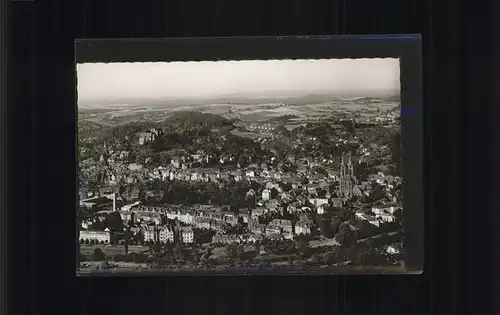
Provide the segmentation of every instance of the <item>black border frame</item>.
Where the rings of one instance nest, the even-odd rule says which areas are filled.
[[[9,79],[12,73],[10,55],[11,52],[9,31],[11,30],[10,24],[11,4],[7,1],[1,1],[0,4],[0,148],[6,148],[9,142],[8,125],[8,115],[11,114],[12,108],[10,102],[12,98],[10,90],[12,86]],[[8,185],[11,181],[8,170],[9,158],[4,150],[0,149],[0,178],[2,182],[0,185],[0,270],[0,290],[3,294],[0,304],[0,313],[7,313],[11,305],[10,296],[10,286],[11,278],[8,271],[9,266],[8,259],[13,260],[8,255],[11,250],[11,244],[8,243],[9,227],[9,210],[10,200],[8,192]]]
[[[423,128],[424,118],[423,106],[422,51],[420,35],[363,35],[359,36],[289,36],[267,37],[192,38],[150,39],[75,39],[75,63],[110,62],[148,62],[242,60],[354,58],[399,58],[400,62],[402,139],[403,143],[403,183],[405,226],[405,259],[406,271],[398,272],[380,272],[366,271],[359,274],[421,274],[424,269],[424,158]],[[253,274],[270,274],[277,275],[290,273],[281,271],[274,272],[264,271],[212,272],[198,271],[186,273],[180,272],[122,272],[118,273],[108,272],[80,272],[77,258],[77,274],[95,276],[108,275],[132,275],[139,276],[156,275]],[[76,207],[78,203],[78,161],[74,164],[76,176],[75,186]],[[296,270],[290,274],[323,274],[317,270]],[[75,101],[75,123],[77,114],[77,106]],[[332,274],[357,274],[344,272]]]

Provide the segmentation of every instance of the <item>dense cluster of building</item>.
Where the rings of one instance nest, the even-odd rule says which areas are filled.
[[[371,171],[361,176],[357,169],[362,162],[387,159],[389,146],[363,142],[361,132],[347,132],[343,125],[335,125],[336,136],[328,140],[329,146],[342,148],[337,156],[323,153],[319,139],[309,133],[302,132],[289,138],[285,135],[274,133],[280,124],[273,122],[242,124],[247,130],[264,136],[254,140],[266,154],[258,159],[247,158],[248,162],[240,166],[239,155],[224,148],[225,134],[220,134],[212,150],[201,147],[175,155],[171,155],[167,162],[153,163],[147,157],[143,164],[129,161],[130,151],[115,148],[108,142],[104,142],[104,151],[98,161],[89,159],[80,163],[81,170],[86,178],[96,177],[102,179],[97,188],[82,184],[80,192],[80,206],[92,214],[82,219],[79,237],[81,242],[114,243],[124,234],[107,228],[104,223],[111,214],[120,218],[124,230],[130,231],[136,239],[146,243],[195,243],[200,232],[211,231],[211,242],[216,245],[232,243],[252,243],[266,239],[292,239],[298,235],[317,235],[320,228],[314,218],[331,217],[331,213],[338,213],[349,203],[355,220],[366,222],[375,228],[394,223],[402,209],[400,193],[402,178],[383,171]],[[204,183],[215,183],[218,188],[236,182],[252,183],[252,188],[245,189],[247,198],[255,200],[252,207],[231,208],[214,204],[178,205],[158,201],[150,203],[139,197],[138,184],[151,182],[174,183],[182,182],[197,185]],[[142,147],[156,140],[164,134],[163,129],[155,128],[138,133],[133,143]],[[391,113],[368,119],[356,118],[359,123],[374,124],[392,128],[398,121]],[[288,152],[283,156],[273,144],[280,141],[287,143]],[[126,185],[133,188],[116,194],[117,187]],[[399,252],[400,248],[396,245],[390,245],[386,251]],[[309,154],[300,154],[300,148],[311,147]],[[375,201],[368,201],[376,192],[380,195]],[[306,125],[297,123],[291,130]]]
[[[91,207],[96,211],[97,216],[82,223],[80,239],[106,243],[110,242],[110,231],[85,231],[96,220],[105,220],[107,213],[118,212],[125,225],[137,227],[133,231],[142,234],[144,242],[173,242],[177,240],[186,243],[194,242],[194,229],[203,229],[216,231],[213,242],[218,243],[254,241],[280,234],[285,239],[292,239],[294,235],[310,234],[316,226],[307,214],[313,211],[320,215],[331,208],[342,208],[343,204],[352,197],[370,193],[370,184],[375,183],[386,189],[389,196],[392,189],[401,183],[401,178],[382,174],[372,174],[367,181],[361,182],[354,176],[351,154],[344,154],[341,159],[341,167],[337,175],[328,177],[326,180],[315,183],[304,184],[299,177],[281,176],[279,172],[274,173],[250,170],[238,170],[222,173],[216,170],[196,171],[183,179],[188,180],[222,181],[232,179],[257,181],[264,187],[259,195],[251,188],[246,195],[255,196],[257,201],[255,209],[241,209],[237,214],[219,206],[207,205],[184,206],[180,205],[147,206],[137,202],[116,207],[117,197],[114,193],[109,196],[86,199],[81,201],[82,206]],[[382,223],[395,221],[395,212],[401,208],[394,197],[392,202],[366,210],[356,210],[356,218],[378,227]],[[241,221],[246,227],[245,232],[239,235],[225,234],[228,228],[237,226]],[[183,180],[175,174],[189,174],[169,169],[164,180]],[[291,213],[298,213],[300,219],[293,225],[291,220],[282,218]],[[265,224],[261,223],[260,217],[275,213],[275,218]],[[112,210],[101,210],[107,201],[113,204]],[[183,225],[177,232],[171,222],[178,222]],[[285,191],[281,185],[291,184],[293,190]],[[338,183],[335,191],[328,190],[332,183]],[[322,189],[327,192],[320,197],[316,194]],[[283,201],[288,205],[283,208]],[[173,237],[178,232],[178,238]]]

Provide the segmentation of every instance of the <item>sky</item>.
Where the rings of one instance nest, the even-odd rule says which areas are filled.
[[[116,63],[89,63],[77,64],[77,85],[79,102],[96,102],[131,98],[136,99],[152,99],[213,98],[237,95],[241,96],[259,94],[265,97],[277,93],[294,95],[361,90],[399,90],[400,86],[399,79],[400,75],[399,60],[394,58],[374,58],[372,59],[328,59],[306,60],[265,60],[182,62]]]

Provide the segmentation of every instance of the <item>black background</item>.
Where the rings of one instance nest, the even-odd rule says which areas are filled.
[[[423,252],[424,243],[423,228],[424,219],[430,212],[424,213],[423,171],[424,163],[422,155],[423,145],[423,114],[426,110],[422,98],[422,49],[420,36],[410,35],[400,36],[396,35],[386,36],[369,35],[371,36],[304,36],[292,37],[288,36],[270,37],[225,37],[177,38],[165,40],[151,39],[137,39],[107,40],[103,39],[77,40],[75,44],[75,62],[79,64],[91,62],[146,62],[246,60],[349,58],[399,58],[400,80],[401,112],[416,111],[417,115],[402,115],[403,160],[404,164],[403,174],[406,180],[403,188],[405,221],[404,227],[405,235],[405,267],[412,271],[424,269]],[[76,178],[67,181],[77,183],[78,163],[74,160],[73,171]],[[67,119],[69,121],[76,116],[76,107],[74,111]],[[70,172],[69,164],[66,170]],[[74,125],[73,130],[78,129]],[[74,138],[78,137],[74,132]]]
[[[480,2],[460,4],[456,1],[390,0],[308,1],[304,0],[178,1],[40,1],[12,2],[11,38],[12,46],[12,94],[16,104],[9,109],[10,156],[9,199],[10,222],[15,222],[9,230],[16,246],[9,247],[9,307],[13,313],[67,313],[102,314],[176,312],[271,313],[409,314],[490,313],[491,293],[485,291],[490,288],[492,265],[488,227],[496,223],[490,216],[493,205],[493,113],[491,104],[492,10]],[[427,259],[432,269],[423,276],[344,277],[290,277],[240,278],[232,277],[148,279],[76,279],[74,267],[74,240],[66,237],[73,234],[74,186],[64,184],[69,175],[65,166],[74,163],[75,156],[73,123],[67,120],[73,111],[74,38],[107,38],[220,36],[421,33],[423,37],[425,102],[432,103],[426,122],[431,145],[427,157],[429,163],[426,179],[432,223],[427,232],[432,237]]]

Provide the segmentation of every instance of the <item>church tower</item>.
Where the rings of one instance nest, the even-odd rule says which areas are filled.
[[[343,177],[345,174],[345,168],[344,153],[342,153],[341,158],[340,173],[340,177]]]
[[[351,152],[346,152],[348,153],[342,153],[341,158],[340,173],[340,177],[349,176],[353,176],[354,174],[354,167],[352,161],[352,156]]]
[[[354,168],[352,161],[352,157],[351,152],[348,152],[347,155],[347,163],[346,161],[347,174],[345,175],[354,176],[354,172],[353,168]]]
[[[354,186],[354,173],[352,160],[352,156],[350,152],[342,153],[341,159],[340,182],[340,189],[344,195],[344,196],[349,197],[352,195],[352,191]]]

